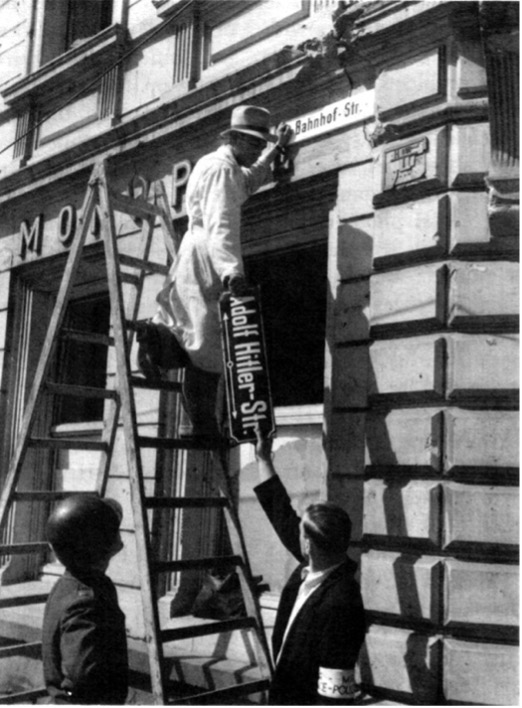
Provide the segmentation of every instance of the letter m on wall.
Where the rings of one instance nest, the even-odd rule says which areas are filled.
[[[39,255],[42,249],[43,231],[43,215],[41,214],[35,218],[31,228],[29,225],[29,221],[25,220],[21,223],[20,228],[21,245],[20,248],[20,258],[25,259],[29,250]]]

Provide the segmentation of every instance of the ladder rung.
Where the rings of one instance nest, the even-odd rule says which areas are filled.
[[[140,284],[140,280],[139,276],[130,273],[122,272],[120,273],[122,282],[133,285],[137,288]]]
[[[64,384],[53,382],[46,382],[46,389],[51,393],[62,395],[67,395],[84,398],[100,398],[105,399],[112,398],[116,398],[118,394],[115,390],[83,386]]]
[[[49,549],[47,542],[41,541],[32,542],[9,544],[4,544],[0,545],[0,555],[14,555],[36,553]]]
[[[167,699],[168,705],[183,705],[181,704],[204,705],[206,704],[215,705],[221,704],[223,699],[232,698],[267,691],[269,687],[270,683],[268,679],[257,680],[240,683],[220,689],[199,693],[192,694],[191,696],[177,699]]]
[[[107,346],[114,346],[114,338],[103,334],[80,330],[68,329],[62,329],[60,335],[61,339],[80,341],[95,344],[101,344]]]
[[[228,507],[229,503],[225,497],[145,497],[145,507],[152,509],[157,509],[166,508],[170,509],[189,508],[223,508]]]
[[[149,216],[162,216],[162,210],[157,206],[143,200],[138,200],[114,191],[110,189],[111,204],[115,210],[134,216],[146,217]]]
[[[162,381],[156,382],[151,381],[143,377],[137,376],[131,376],[130,381],[132,386],[139,388],[155,389],[176,392],[182,392],[182,384],[179,382]]]
[[[65,438],[30,438],[28,444],[34,447],[44,447],[56,449],[74,449],[81,450],[104,451],[108,451],[108,444],[105,442],[88,440]]]
[[[9,597],[0,599],[0,609],[25,606],[30,605],[41,604],[46,603],[49,593],[37,593],[39,594],[32,595],[13,597]]]
[[[162,438],[143,436],[138,436],[138,444],[142,447],[146,447],[160,449],[172,450],[176,449],[181,450],[202,450],[217,449],[222,444],[219,442],[214,443],[195,439]]]
[[[161,640],[165,643],[189,638],[205,636],[213,634],[219,634],[244,629],[250,629],[258,627],[256,621],[253,617],[245,617],[245,618],[221,621],[214,622],[164,630],[160,631]]]
[[[151,564],[151,572],[157,573],[170,572],[174,572],[186,570],[194,570],[218,567],[227,566],[239,566],[244,563],[240,555],[232,555],[230,556],[220,556],[206,557],[195,559],[190,559],[166,561],[156,561]]]
[[[0,694],[0,704],[25,704],[33,702],[37,698],[43,697],[48,695],[48,691],[44,688],[9,694]]]
[[[74,495],[89,495],[98,494],[97,490],[87,491],[84,490],[78,491],[71,490],[67,491],[55,491],[49,490],[47,491],[32,491],[14,492],[12,497],[14,501],[24,502],[25,501],[54,501],[61,500]]]
[[[124,265],[148,272],[161,274],[163,275],[167,275],[169,271],[169,267],[165,265],[149,261],[125,254],[120,253],[118,257],[121,264]]]
[[[7,658],[13,656],[30,656],[37,657],[41,656],[42,642],[32,642],[30,643],[20,643],[8,646],[0,647],[0,659]]]

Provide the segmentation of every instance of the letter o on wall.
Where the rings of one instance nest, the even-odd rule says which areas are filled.
[[[75,236],[77,219],[76,218],[76,208],[72,205],[66,205],[61,211],[59,216],[58,235],[59,241],[66,247],[70,246]]]

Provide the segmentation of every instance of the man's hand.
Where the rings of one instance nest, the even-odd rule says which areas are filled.
[[[228,280],[227,285],[228,288],[233,297],[245,297],[248,293],[249,286],[244,276],[240,275],[234,275]]]
[[[255,451],[256,457],[258,461],[271,463],[272,457],[272,439],[269,437],[265,437],[261,431],[259,423],[257,421],[255,428],[255,430],[257,441],[255,444]]]
[[[277,140],[276,147],[279,147],[283,149],[287,146],[293,135],[293,131],[289,125],[282,122],[278,126],[276,131],[277,135]]]

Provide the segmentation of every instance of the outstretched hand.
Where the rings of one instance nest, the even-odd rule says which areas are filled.
[[[255,444],[255,452],[257,460],[267,462],[271,462],[272,456],[272,439],[263,435],[258,421],[256,424],[255,431],[257,440]]]

